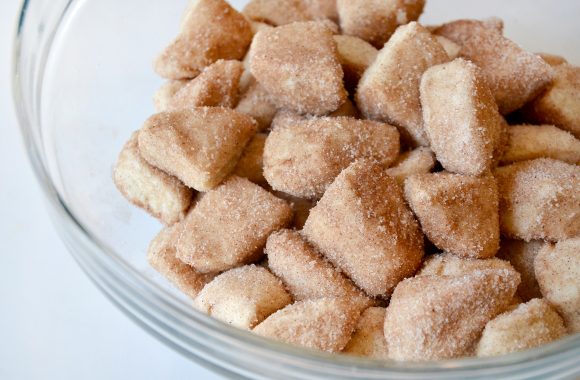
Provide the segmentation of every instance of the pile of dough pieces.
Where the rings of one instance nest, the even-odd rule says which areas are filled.
[[[423,26],[417,21],[425,5],[423,0],[252,0],[241,13],[222,0],[199,0],[185,13],[178,35],[154,62],[156,72],[168,80],[155,95],[156,111],[123,147],[114,171],[114,182],[125,197],[166,225],[149,247],[149,264],[193,300],[194,307],[224,322],[269,338],[312,349],[399,361],[427,361],[472,356],[491,356],[529,349],[580,331],[580,69],[559,56],[529,53],[503,36],[501,19],[453,21],[439,26]]]

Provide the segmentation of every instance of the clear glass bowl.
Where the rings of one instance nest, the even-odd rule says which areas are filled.
[[[406,364],[375,361],[308,351],[272,342],[215,321],[191,308],[186,299],[172,289],[146,266],[145,255],[147,243],[160,227],[154,220],[130,205],[118,193],[111,182],[111,168],[122,145],[153,111],[151,96],[162,81],[152,71],[151,60],[177,32],[180,15],[187,1],[149,0],[30,0],[24,2],[15,43],[13,88],[20,124],[28,152],[54,221],[71,253],[94,283],[121,309],[138,324],[165,343],[194,361],[232,378],[270,379],[431,379],[500,378],[518,379],[575,378],[580,372],[580,336],[575,336],[541,348],[517,354],[482,360],[470,359],[421,364]],[[574,0],[553,2],[524,0],[476,2],[434,0],[428,5],[426,23],[434,23],[453,18],[499,15],[505,19],[508,34],[529,48],[563,54],[576,63],[580,63],[576,17],[580,12],[580,2]],[[238,8],[245,2],[233,2]]]

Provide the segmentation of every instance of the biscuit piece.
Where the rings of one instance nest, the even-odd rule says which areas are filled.
[[[339,175],[318,203],[311,211],[303,230],[304,236],[337,267],[353,280],[355,284],[371,296],[388,296],[399,282],[405,278],[413,275],[420,265],[423,255],[423,237],[418,223],[405,203],[401,189],[393,178],[387,175],[382,166],[365,160],[359,160],[351,165]]]
[[[425,146],[429,145],[423,125],[419,92],[419,86],[421,77],[428,68],[448,61],[449,59],[443,48],[427,30],[415,21],[399,28],[381,51],[361,79],[355,96],[358,107],[366,118],[384,121],[399,127],[404,141],[414,146]]]
[[[493,257],[499,249],[499,236],[498,191],[494,177],[490,175],[482,177],[473,177],[443,172],[439,173],[415,175],[405,181],[405,197],[421,224],[424,233],[434,245],[443,250],[459,256],[483,259]]]
[[[284,227],[292,220],[292,211],[287,203],[258,186],[245,179],[233,176],[214,190],[207,193],[190,213],[184,221],[184,228],[177,244],[177,257],[186,263],[193,266],[202,273],[222,271],[241,265],[256,261],[263,256],[262,250],[268,237],[272,232]]]
[[[200,191],[208,191],[216,186],[233,170],[247,143],[256,134],[256,124],[250,117],[226,108],[205,107],[160,113],[148,118],[139,134],[139,149],[144,159],[152,165],[177,177],[188,186]]]
[[[508,261],[521,275],[522,282],[518,288],[517,295],[519,295],[524,302],[526,302],[534,298],[541,298],[542,294],[534,272],[534,261],[540,249],[547,244],[542,241],[536,241],[526,242],[519,240],[513,240],[505,239],[501,241],[501,247],[497,257]]]
[[[370,301],[356,286],[331,264],[324,259],[311,245],[306,242],[298,232],[289,230],[282,230],[271,235],[268,239],[266,246],[266,251],[270,270],[283,281],[296,301],[329,297],[345,297],[366,307],[370,305]]]
[[[498,160],[505,142],[507,124],[499,112],[493,97],[478,67],[472,63],[461,59],[457,59],[449,63],[433,67],[426,71],[421,81],[421,102],[423,109],[424,126],[431,143],[431,147],[442,166],[449,171],[467,175],[480,175],[488,171]]]
[[[138,132],[135,132],[123,148],[119,156],[113,172],[113,179],[116,186],[126,199],[138,207],[143,209],[167,225],[171,225],[183,219],[192,202],[193,191],[187,187],[178,179],[152,166],[143,159],[140,153],[138,145]]]
[[[309,215],[310,211],[316,204],[316,200],[305,199],[297,197],[281,192],[277,191],[273,193],[278,197],[287,201],[290,205],[294,213],[294,218],[292,224],[293,227],[299,230],[302,229]]]
[[[483,357],[496,356],[525,350],[540,346],[562,338],[566,332],[562,319],[544,299],[533,299],[527,303],[519,305],[516,309],[499,315],[487,324],[477,347],[477,357]]]
[[[261,133],[254,136],[247,145],[236,167],[233,172],[233,175],[246,178],[259,185],[268,185],[263,175],[263,153],[267,135]]]
[[[396,287],[386,312],[384,331],[390,358],[399,361],[423,361],[449,359],[467,356],[478,339],[487,322],[506,309],[513,297],[519,282],[519,276],[514,276],[513,271],[499,270],[478,271],[462,276],[420,276],[404,280]]]
[[[342,352],[353,355],[385,360],[388,359],[388,352],[384,332],[384,324],[386,309],[381,307],[370,307],[363,312],[359,320],[357,327],[354,332],[351,339]]]
[[[292,299],[280,280],[265,268],[258,266],[251,265],[233,269],[221,274],[203,288],[194,302],[194,307],[221,321],[243,329],[251,329],[273,313],[291,303]]]
[[[180,34],[161,54],[155,61],[155,70],[160,76],[170,79],[183,79],[196,77],[204,68],[221,59],[239,60],[243,58],[252,40],[253,35],[251,25],[243,15],[239,13],[224,0],[199,0],[194,2],[192,7],[188,12],[183,22]]]
[[[273,102],[279,108],[286,108],[297,112],[318,115],[323,115],[336,110],[345,102],[347,95],[343,83],[343,72],[338,57],[337,48],[331,30],[323,24],[318,22],[304,22],[291,24],[267,30],[260,31],[255,37],[252,47],[251,71],[255,78],[271,96]]]
[[[580,238],[561,241],[554,245],[548,244],[539,251],[534,261],[535,273],[542,293],[547,301],[551,303],[557,310],[563,318],[570,333],[580,333]]]
[[[338,57],[343,69],[345,85],[349,91],[355,91],[360,79],[369,66],[374,62],[378,54],[378,50],[367,42],[357,37],[345,35],[335,35],[334,38],[336,42],[338,51]]]
[[[365,40],[380,49],[387,42],[398,26],[417,20],[423,11],[425,4],[425,0],[337,0],[337,5],[342,32],[347,35],[355,36]]]
[[[556,241],[580,236],[580,171],[580,167],[551,159],[537,159],[530,161],[526,161],[499,168],[495,171],[500,197],[500,226],[502,234],[507,237],[528,241],[540,239]]]
[[[167,110],[172,99],[175,94],[189,82],[188,80],[169,80],[162,85],[154,94],[154,102],[155,108],[157,112],[162,112]]]
[[[555,79],[552,85],[540,96],[524,107],[523,114],[526,119],[531,122],[541,124],[553,124],[572,133],[575,137],[580,139],[580,67],[567,64],[563,64],[553,67],[555,73]]]
[[[541,58],[547,63],[551,66],[558,66],[562,64],[568,63],[566,59],[565,58],[560,56],[547,53],[538,53],[537,55]]]
[[[580,141],[570,133],[550,125],[535,126],[531,125],[519,125],[508,127],[509,137],[509,143],[501,161],[503,163],[510,163],[520,161],[530,160],[538,158],[552,158],[567,162],[571,164],[576,164],[580,163]]]
[[[394,178],[398,182],[400,186],[404,186],[404,181],[409,177],[415,174],[425,174],[430,172],[434,168],[436,161],[433,153],[429,148],[421,147],[401,154],[392,167],[387,170],[386,173]]]
[[[205,68],[201,74],[177,91],[168,103],[168,110],[175,110],[207,106],[216,107],[222,106],[229,108],[235,107],[238,101],[240,79],[244,70],[243,65],[240,61],[230,60],[219,60]]]
[[[150,244],[147,253],[147,259],[150,266],[158,272],[178,289],[191,298],[195,298],[205,285],[215,277],[215,274],[202,274],[190,266],[176,258],[176,251],[175,244],[182,228],[182,224],[177,224],[171,227],[167,227],[160,231],[159,233]]]
[[[298,22],[309,21],[311,18],[302,0],[252,0],[243,8],[243,14],[250,19],[256,21],[264,22],[271,25],[278,26]]]
[[[525,51],[515,43],[505,37],[497,30],[481,21],[473,20],[459,20],[444,25],[436,29],[434,33],[446,37],[461,46],[461,56],[468,59],[481,68],[483,74],[499,107],[500,114],[508,114],[518,109],[541,93],[554,80],[554,74],[550,66],[535,54]]]
[[[341,171],[360,158],[367,158],[375,160],[386,166],[390,165],[397,158],[399,151],[399,135],[396,128],[386,124],[365,120],[358,120],[351,118],[340,117],[338,118],[316,118],[275,128],[268,137],[264,152],[264,175],[272,188],[301,198],[316,199],[321,197],[327,188]]]
[[[263,87],[252,78],[250,83],[241,98],[236,108],[236,111],[246,114],[253,118],[258,124],[258,130],[263,131],[269,128],[277,112],[276,106],[270,101],[270,97]]]
[[[454,60],[454,59],[458,58],[461,50],[461,46],[446,38],[445,37],[436,35],[435,37],[438,42],[439,42],[446,52],[447,53],[450,60]]]
[[[430,255],[424,262],[422,267],[416,276],[448,276],[461,277],[475,272],[488,271],[500,271],[509,272],[511,276],[519,276],[518,272],[512,266],[508,261],[496,258],[484,259],[461,258],[448,253]]]
[[[323,299],[299,301],[273,314],[252,330],[259,335],[298,346],[330,352],[339,352],[346,346],[356,326],[361,309],[348,300],[341,298],[321,298]]]

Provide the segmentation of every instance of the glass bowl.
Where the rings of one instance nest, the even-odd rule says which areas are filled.
[[[220,323],[194,310],[187,299],[171,288],[146,265],[145,254],[148,242],[160,228],[159,224],[143,212],[129,205],[117,192],[111,180],[112,166],[123,144],[153,111],[152,94],[162,82],[152,71],[152,58],[175,36],[186,1],[150,0],[30,0],[23,2],[15,44],[13,88],[21,129],[30,159],[46,198],[53,221],[74,258],[99,288],[133,320],[160,340],[194,361],[229,377],[245,379],[428,379],[502,378],[517,379],[575,378],[580,372],[580,336],[574,336],[534,350],[490,359],[468,359],[412,364],[368,360],[345,356],[333,356],[276,343]],[[553,2],[520,0],[475,2],[432,0],[426,10],[425,23],[435,23],[454,18],[500,16],[506,21],[506,33],[529,49],[563,54],[573,62],[580,63],[576,17],[580,12],[580,2],[574,0]],[[232,2],[239,8],[245,2]]]

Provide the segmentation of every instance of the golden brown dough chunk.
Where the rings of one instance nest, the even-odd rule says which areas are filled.
[[[275,128],[267,138],[264,153],[264,175],[272,188],[301,198],[318,199],[341,171],[360,158],[367,158],[375,160],[386,166],[390,165],[397,158],[399,151],[399,135],[396,128],[386,124],[365,120],[358,120],[351,118],[340,117],[338,118],[315,118]]]
[[[324,259],[311,245],[306,242],[298,232],[290,230],[282,230],[271,235],[268,239],[266,246],[266,252],[268,259],[268,264],[271,271],[282,280],[296,301],[329,297],[345,297],[366,307],[371,304],[370,300],[347,278],[331,264]]]
[[[436,35],[435,37],[436,39],[442,46],[448,55],[449,59],[452,60],[458,58],[461,50],[461,46],[446,38],[445,37]]]
[[[568,63],[566,59],[565,58],[560,56],[547,53],[538,53],[537,55],[541,58],[547,63],[551,66],[557,66],[563,64]]]
[[[235,167],[247,143],[256,134],[256,124],[250,117],[226,108],[203,107],[176,111],[159,113],[149,118],[139,133],[139,148],[143,158],[152,165],[177,177],[188,186],[200,191],[207,191],[218,185]]]
[[[453,41],[461,46],[461,56],[479,66],[498,104],[500,113],[507,114],[518,109],[541,93],[553,80],[554,74],[550,66],[535,54],[525,51],[515,43],[505,37],[496,29],[481,21],[473,20],[459,20],[444,25],[435,30],[435,34],[441,35]]]
[[[430,255],[424,262],[417,276],[448,276],[461,277],[475,272],[488,271],[500,271],[508,273],[512,276],[519,276],[518,272],[512,266],[508,261],[502,260],[497,258],[483,259],[461,258],[448,253]]]
[[[448,61],[449,59],[444,49],[426,29],[417,23],[413,22],[399,28],[381,51],[361,79],[355,96],[358,107],[366,118],[384,121],[399,127],[404,141],[413,146],[426,146],[430,144],[424,131],[420,100],[419,89],[421,77],[428,68]]]
[[[347,299],[339,298],[321,298],[323,299],[299,301],[273,314],[252,330],[259,335],[298,346],[330,352],[339,352],[346,346],[356,326],[360,311],[360,307],[356,306]]]
[[[294,213],[294,220],[293,218],[292,226],[297,229],[302,229],[309,215],[310,211],[316,204],[316,200],[305,199],[297,197],[281,192],[277,191],[273,193],[278,197],[287,201],[290,205]]]
[[[508,261],[521,275],[522,282],[518,288],[517,295],[519,295],[524,302],[526,302],[534,298],[541,298],[542,294],[534,272],[534,261],[540,249],[547,244],[542,241],[534,241],[528,242],[517,240],[503,239],[501,243],[500,251],[498,252],[497,257]]]
[[[360,318],[356,329],[351,339],[342,352],[353,355],[385,360],[389,359],[388,354],[387,346],[384,333],[384,324],[386,309],[381,307],[370,307],[363,312]]]
[[[245,179],[234,176],[215,189],[205,194],[196,206],[188,215],[184,221],[184,228],[177,244],[177,257],[186,263],[191,265],[203,273],[222,271],[241,265],[256,261],[263,256],[263,248],[269,235],[274,231],[284,227],[292,220],[292,211],[287,203],[271,194],[267,191]]]
[[[192,7],[188,12],[184,20],[180,34],[161,54],[155,61],[155,70],[160,76],[171,79],[183,79],[196,77],[203,69],[219,59],[242,60],[252,40],[253,35],[251,25],[243,15],[239,13],[224,0],[199,0],[194,2]]]
[[[298,22],[308,21],[312,19],[304,5],[302,0],[252,0],[244,7],[243,12],[245,16],[252,20],[264,22],[271,25],[278,26]]]
[[[371,296],[388,296],[399,282],[405,278],[414,274],[419,267],[423,256],[423,237],[418,223],[405,203],[401,189],[393,178],[387,175],[382,166],[365,160],[359,160],[351,165],[338,176],[312,211],[303,229],[304,236],[336,266],[352,279],[355,284]]]
[[[350,91],[355,91],[360,79],[369,66],[374,62],[378,54],[378,50],[367,42],[357,37],[345,35],[335,35],[334,38],[336,42],[338,51],[338,57],[343,69],[346,88]]]
[[[167,225],[171,225],[183,219],[192,202],[193,191],[187,187],[178,179],[152,166],[143,159],[140,153],[138,145],[138,132],[135,132],[123,148],[119,156],[113,172],[113,177],[115,185],[125,198],[138,207],[143,209]]]
[[[347,98],[347,100],[335,111],[329,114],[328,117],[344,117],[359,118],[360,114],[358,110],[354,104],[351,100]]]
[[[509,143],[501,161],[503,163],[510,163],[520,161],[530,160],[538,158],[552,158],[567,162],[571,164],[576,164],[580,163],[580,141],[570,133],[551,125],[543,125],[539,126],[529,125],[519,125],[508,127],[509,137]]]
[[[551,303],[562,316],[570,333],[580,333],[580,238],[561,241],[554,245],[550,243],[541,249],[535,259],[534,263],[535,273],[542,293],[547,301]]]
[[[263,153],[267,135],[261,133],[254,136],[247,145],[236,167],[233,172],[233,175],[246,178],[255,183],[261,185],[268,185],[263,175]]]
[[[195,298],[205,285],[215,277],[215,274],[202,274],[190,266],[176,258],[176,251],[175,244],[181,232],[182,224],[177,224],[173,226],[164,228],[154,239],[149,246],[147,255],[147,259],[151,267],[163,276],[178,289],[191,298]]]
[[[438,173],[415,175],[408,178],[405,182],[405,197],[421,224],[424,233],[434,245],[443,250],[459,256],[483,259],[493,257],[499,249],[499,238],[498,189],[494,178],[491,174],[483,177],[472,177],[442,172]]]
[[[190,81],[187,80],[169,80],[160,87],[156,92],[154,96],[154,103],[156,111],[159,112],[166,111],[174,95]]]
[[[265,268],[253,265],[232,269],[219,275],[215,279],[205,286],[194,301],[194,307],[221,321],[243,329],[251,329],[273,313],[283,308],[292,302],[292,298],[280,280]]]
[[[461,276],[420,276],[404,280],[395,289],[386,312],[384,331],[390,358],[399,361],[423,361],[438,360],[462,357],[468,355],[477,341],[487,322],[506,309],[512,299],[520,280],[518,275],[506,270],[484,270]]]
[[[307,11],[313,19],[328,19],[334,21],[338,21],[339,17],[337,7],[336,0],[302,0],[303,3]]]
[[[401,154],[392,167],[387,170],[386,173],[393,177],[403,187],[405,179],[415,174],[425,174],[430,172],[434,168],[436,161],[433,153],[429,148],[421,147]]]
[[[337,0],[337,5],[340,21],[341,28],[344,34],[358,37],[370,43],[380,49],[387,42],[398,26],[417,20],[423,11],[425,4],[425,0]]]
[[[499,168],[495,171],[500,197],[500,226],[502,234],[507,237],[528,241],[540,239],[556,241],[580,236],[580,171],[580,167],[551,159],[537,159],[530,161],[526,161]]]
[[[237,111],[248,115],[257,121],[259,131],[263,131],[269,128],[277,112],[276,106],[270,101],[270,97],[263,87],[252,78],[251,83],[249,84],[247,89],[241,97],[235,111]]]
[[[480,175],[488,171],[500,157],[506,138],[507,124],[499,112],[492,95],[478,67],[472,63],[461,59],[457,59],[449,63],[433,67],[426,71],[421,81],[421,99],[425,129],[433,150],[442,166],[449,171],[467,175]]]
[[[562,64],[552,68],[555,72],[555,79],[552,85],[541,95],[524,107],[523,112],[525,118],[531,122],[542,124],[553,124],[572,133],[576,138],[580,138],[580,67],[567,64]]]
[[[242,62],[233,60],[219,60],[205,68],[201,74],[177,91],[168,103],[168,110],[175,110],[207,106],[216,107],[222,106],[229,108],[235,107],[238,101],[240,79],[244,70]]]
[[[318,115],[323,115],[336,110],[345,102],[347,95],[343,83],[343,72],[338,57],[337,47],[331,30],[323,24],[318,22],[304,22],[291,24],[267,30],[260,31],[255,37],[252,47],[251,71],[255,78],[271,96],[274,103],[279,108],[286,108],[297,112]]]
[[[487,324],[477,347],[477,357],[483,357],[496,356],[525,350],[540,346],[562,338],[566,332],[562,319],[544,299],[533,299],[527,303],[519,305],[516,309],[499,315]]]

